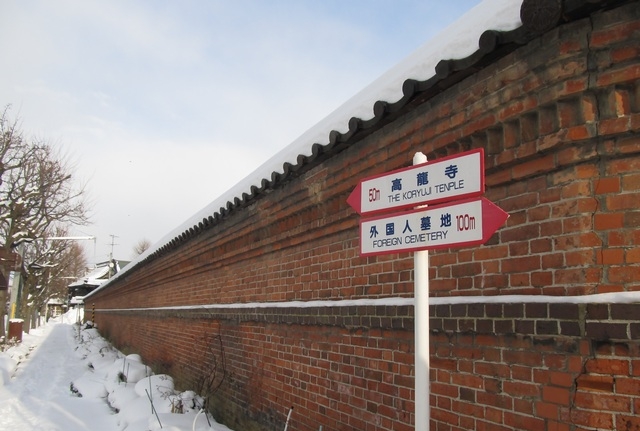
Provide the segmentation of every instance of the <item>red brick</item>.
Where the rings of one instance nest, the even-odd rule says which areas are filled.
[[[511,241],[518,241],[536,238],[540,236],[540,224],[527,224],[529,225],[524,225],[513,228],[503,228],[500,232],[501,242],[507,243]]]
[[[577,380],[577,389],[596,391],[613,392],[614,381],[613,377],[604,375],[580,375]]]
[[[627,396],[623,396],[614,394],[606,394],[595,392],[577,391],[575,398],[575,405],[583,409],[609,411],[612,412],[631,412],[631,398]]]
[[[600,178],[594,179],[595,187],[595,194],[618,193],[621,191],[620,177],[610,177]]]
[[[568,388],[564,388],[552,386],[544,386],[542,390],[542,400],[551,403],[561,405],[568,405],[571,395],[571,394]]]
[[[588,232],[579,234],[567,235],[560,237],[555,238],[556,250],[569,250],[574,248],[591,247],[597,247],[602,245],[602,241],[598,235],[593,232]]]
[[[624,213],[619,212],[617,213],[605,213],[595,214],[594,219],[594,228],[598,230],[602,230],[619,229],[624,227]]]
[[[586,196],[591,196],[592,193],[591,188],[591,181],[586,179],[582,180],[578,180],[574,181],[562,188],[561,198],[568,199],[573,197]]]
[[[635,64],[631,64],[631,65],[600,74],[597,78],[597,85],[603,87],[608,85],[629,82],[640,78],[640,65]]]
[[[575,409],[571,411],[571,420],[574,425],[590,427],[588,429],[594,429],[592,428],[607,430],[613,430],[613,414],[605,412],[585,411]]]
[[[584,249],[586,250],[572,251],[568,251],[564,253],[564,258],[565,266],[568,267],[582,266],[593,265],[596,261],[596,253],[594,250]]]
[[[639,379],[618,377],[616,380],[616,390],[618,394],[624,394],[633,396],[637,396],[638,393],[640,393],[640,383]]]
[[[632,21],[632,22],[621,23],[612,27],[606,27],[595,31],[591,34],[590,39],[591,46],[595,48],[604,47],[614,44],[618,42],[625,41],[632,36],[634,32],[637,32],[638,24]]]
[[[592,216],[583,214],[567,217],[562,220],[562,232],[566,234],[576,232],[581,232],[588,231],[592,230]]]
[[[536,416],[541,418],[550,419],[558,419],[559,414],[558,410],[558,406],[555,404],[542,402],[538,402],[535,404]]]
[[[580,125],[572,127],[567,129],[567,135],[568,140],[576,142],[586,140],[595,136],[595,129],[590,125]],[[565,161],[569,159],[568,157],[565,157]]]
[[[640,430],[640,416],[636,414],[632,415],[616,415],[615,420],[616,430],[621,430],[636,431]]]
[[[614,265],[619,265],[625,263],[624,253],[624,249],[619,249],[614,248],[608,249],[603,250],[597,254],[597,264]]]
[[[582,115],[583,120],[587,123],[593,124],[597,120],[598,116],[598,107],[597,109],[598,102],[597,98],[592,94],[584,94],[581,99]],[[580,82],[581,90],[586,89],[587,84],[586,80]]]
[[[544,157],[533,160],[532,161],[523,163],[512,168],[512,179],[521,179],[550,170],[552,170],[555,166],[555,160],[553,155],[549,155]]]
[[[640,168],[640,157],[628,157],[621,159],[613,160],[607,164],[607,172],[609,172],[613,175],[617,175],[623,172],[627,174],[635,172],[637,173]]]
[[[635,249],[627,250],[626,253],[626,257],[625,262],[629,264],[633,264],[640,263],[640,248],[633,248]]]
[[[623,179],[623,191],[627,192],[631,192],[640,190],[640,174],[626,174]]]
[[[536,397],[540,396],[541,389],[539,385],[531,383],[518,382],[512,381],[508,381],[503,383],[503,389],[505,393],[515,397]]]
[[[513,429],[521,430],[538,431],[544,428],[544,420],[542,419],[529,416],[515,414],[511,412],[505,412],[504,418],[506,425],[513,427]]]
[[[512,175],[511,170],[507,169],[502,169],[494,173],[486,175],[485,181],[486,185],[493,187],[500,184],[506,183],[512,179]]]
[[[608,272],[609,276],[608,278],[609,282],[614,283],[632,283],[638,281],[638,266],[629,266],[625,265],[623,266],[613,266],[609,267]]]
[[[551,285],[553,281],[553,273],[550,271],[543,271],[541,272],[535,272],[531,274],[531,282],[532,286],[539,287],[546,287]]]
[[[479,248],[474,251],[474,260],[480,261],[483,260],[490,260],[504,258],[507,254],[507,247],[502,245],[501,246],[491,247],[483,247]]]
[[[541,262],[539,256],[528,256],[524,257],[514,258],[502,262],[502,271],[505,273],[518,272],[538,270],[541,269]]]
[[[640,193],[626,193],[620,194],[607,196],[606,201],[607,208],[614,211],[617,210],[629,210],[638,209],[638,202],[640,202]]]
[[[616,63],[634,59],[640,57],[640,47],[636,46],[624,46],[611,49],[610,57],[612,61]]]
[[[630,121],[629,117],[625,117],[621,117],[601,120],[599,130],[600,134],[603,135],[621,134],[630,131]]]

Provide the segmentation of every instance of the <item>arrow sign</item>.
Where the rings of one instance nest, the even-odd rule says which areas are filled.
[[[486,198],[482,197],[473,199],[419,209],[396,214],[360,220],[360,246],[361,256],[395,253],[453,247],[462,247],[485,243],[507,219],[509,215]]]
[[[361,180],[347,199],[348,204],[361,215],[369,215],[387,210],[412,208],[419,205],[440,203],[457,199],[469,198],[482,195],[485,187],[484,176],[484,150],[480,148],[470,151],[378,175]]]

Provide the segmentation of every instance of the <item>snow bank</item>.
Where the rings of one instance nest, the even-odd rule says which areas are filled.
[[[11,346],[7,351],[3,352],[0,351],[0,387],[1,387],[8,383],[16,368],[21,362],[27,358],[36,344],[37,336],[40,331],[37,329],[33,329],[30,334],[22,333],[22,342],[18,343],[13,343],[9,342],[9,346]]]
[[[119,431],[147,431],[151,430],[192,431],[195,418],[200,413],[195,429],[199,431],[229,431],[227,427],[216,423],[213,419],[200,412],[205,400],[192,391],[177,391],[172,377],[164,374],[154,375],[150,367],[144,364],[139,355],[134,354],[126,356],[114,348],[90,324],[83,327],[76,325],[76,354],[86,362],[87,370],[82,376],[71,383],[71,389],[77,396],[82,397],[105,399],[117,416]]]

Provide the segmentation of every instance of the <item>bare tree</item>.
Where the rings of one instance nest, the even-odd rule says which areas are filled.
[[[3,184],[5,173],[13,170],[19,167],[21,156],[27,146],[19,129],[16,121],[10,121],[8,118],[9,107],[5,107],[0,116],[0,184]]]
[[[8,255],[20,244],[32,242],[37,239],[46,237],[52,229],[73,224],[84,224],[88,222],[85,187],[77,187],[72,181],[72,166],[67,158],[46,142],[27,140],[22,134],[16,121],[10,121],[8,117],[9,106],[0,114],[0,245]],[[4,334],[4,317],[6,313],[7,288],[0,286],[0,336]],[[0,269],[7,279],[10,268],[5,268],[0,261]]]
[[[24,261],[30,263],[22,269],[23,282],[18,301],[19,316],[25,319],[34,315],[39,311],[44,310],[47,303],[52,299],[66,300],[68,293],[68,285],[71,279],[80,278],[84,273],[88,264],[82,248],[76,241],[59,239],[67,236],[68,232],[62,228],[52,229],[52,236],[39,239],[28,245],[25,252]],[[29,325],[25,325],[25,332],[29,331]]]
[[[0,220],[0,234],[5,238],[5,245],[14,246],[24,241],[29,241],[42,237],[49,227],[57,223],[74,224],[84,224],[88,221],[85,203],[83,199],[84,189],[75,190],[71,181],[70,166],[64,158],[55,152],[53,148],[43,142],[29,145],[19,161],[19,168],[13,169],[5,174],[6,179],[0,191],[3,198],[0,205],[3,211]]]
[[[136,257],[142,254],[151,247],[151,243],[148,239],[144,238],[140,240],[136,244],[133,249],[134,257]]]

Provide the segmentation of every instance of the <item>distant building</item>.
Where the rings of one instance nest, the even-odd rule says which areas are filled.
[[[126,261],[113,259],[112,260],[99,263],[83,277],[70,284],[68,287],[69,299],[77,297],[83,297],[97,288],[116,274],[130,262]]]
[[[60,298],[52,298],[47,302],[46,307],[46,319],[53,318],[57,317],[64,313],[66,305],[64,300]]]

